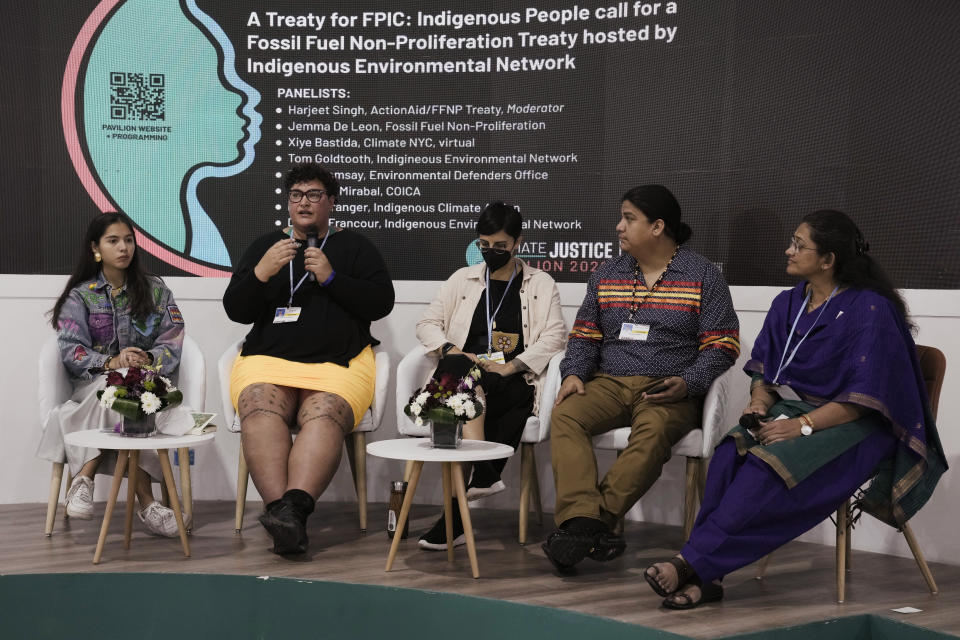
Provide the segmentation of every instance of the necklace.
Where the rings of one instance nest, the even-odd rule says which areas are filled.
[[[678,244],[675,250],[663,271],[653,285],[648,291],[646,295],[638,301],[636,299],[640,278],[640,269],[639,262],[636,266],[634,272],[634,284],[631,297],[630,314],[630,319],[633,320],[634,314],[639,309],[661,284],[665,276],[677,254],[680,248]]]

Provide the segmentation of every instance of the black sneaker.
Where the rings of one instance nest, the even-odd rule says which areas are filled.
[[[419,538],[418,544],[421,549],[437,551],[446,551],[447,549],[445,516],[441,515],[430,530]],[[454,514],[453,527],[453,542],[454,548],[465,544],[466,542],[461,519],[459,513],[456,502],[453,502],[453,509]]]

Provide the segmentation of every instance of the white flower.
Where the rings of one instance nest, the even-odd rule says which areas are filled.
[[[462,382],[463,386],[467,389],[472,389],[474,385],[474,381],[472,377],[468,376],[464,378]]]
[[[410,413],[414,416],[418,416],[422,410],[422,406],[415,402],[410,405],[409,409]]]
[[[115,395],[117,390],[117,386],[109,386],[104,389],[99,402],[101,406],[108,409],[112,408],[115,399]]]
[[[429,392],[422,392],[415,400],[416,403],[422,406],[425,404],[430,396]]]
[[[414,422],[416,426],[423,426],[423,421],[419,416],[415,418]]]
[[[161,408],[161,401],[156,395],[150,392],[144,392],[141,396],[141,405],[145,414],[153,414]]]
[[[465,404],[465,410],[466,416],[470,419],[476,418],[476,412],[475,408],[474,403],[470,402]]]
[[[162,376],[158,376],[167,388],[169,392],[176,391],[177,389],[169,378]]]

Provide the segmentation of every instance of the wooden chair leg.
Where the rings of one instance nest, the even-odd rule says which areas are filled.
[[[535,462],[533,449],[533,445],[529,443],[521,443],[521,485],[519,511],[519,533],[518,537],[520,545],[525,545],[527,536],[529,510],[533,480],[531,476],[535,473]]]
[[[938,594],[938,589],[931,572],[925,560],[919,545],[908,523],[905,523],[902,532],[931,593],[935,595]]]
[[[366,533],[367,529],[367,484],[366,461],[366,432],[357,431],[352,436],[353,449],[351,459],[352,463],[351,465],[357,495],[360,526],[361,533]]]
[[[773,553],[771,552],[759,560],[755,577],[756,580],[760,580],[764,579],[767,568],[772,557]]]
[[[699,489],[700,459],[693,457],[686,457],[684,503],[684,518],[683,523],[684,541],[689,539],[696,517],[698,505],[698,501],[697,497]]]
[[[45,524],[44,532],[47,537],[51,537],[59,501],[60,489],[63,473],[64,463],[53,463]],[[68,484],[67,489],[70,489]]]
[[[538,527],[543,525],[543,509],[536,462],[535,456],[534,454],[532,469],[532,497],[536,506]]]
[[[849,503],[849,499],[839,506],[837,513],[836,534],[836,559],[837,603],[843,603],[845,599],[846,562],[847,540],[849,536],[849,525],[848,523]]]
[[[190,462],[190,449],[185,447],[178,450],[180,478],[181,483],[182,503],[184,513],[189,514],[193,514],[193,505]],[[188,533],[192,531],[192,526],[187,529]]]
[[[247,491],[249,474],[247,465],[243,451],[242,442],[239,450],[238,461],[237,496],[235,510],[235,533],[240,533],[242,529]]]

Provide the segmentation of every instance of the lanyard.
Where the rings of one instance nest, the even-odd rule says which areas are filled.
[[[800,346],[815,326],[824,312],[830,301],[840,287],[836,286],[822,306],[817,318],[793,349],[788,358],[787,353],[798,323],[812,295],[812,291],[807,293],[803,303],[800,308],[794,322],[787,340],[776,375],[771,384],[777,384],[780,375],[785,368],[789,366]]]
[[[508,281],[504,292],[492,316],[490,312],[490,271],[488,267],[486,274],[486,311],[487,324],[488,344],[488,354],[492,353],[492,341],[493,323],[506,297],[512,283],[517,273],[517,268],[515,262],[513,273]]]
[[[293,283],[293,269],[292,265],[293,259],[289,262],[290,294],[288,302],[288,307],[292,307],[293,296],[307,278],[310,272],[305,273],[295,287]],[[329,228],[322,242],[318,248],[322,250],[329,236]],[[291,230],[291,238],[292,236],[292,228]]]

